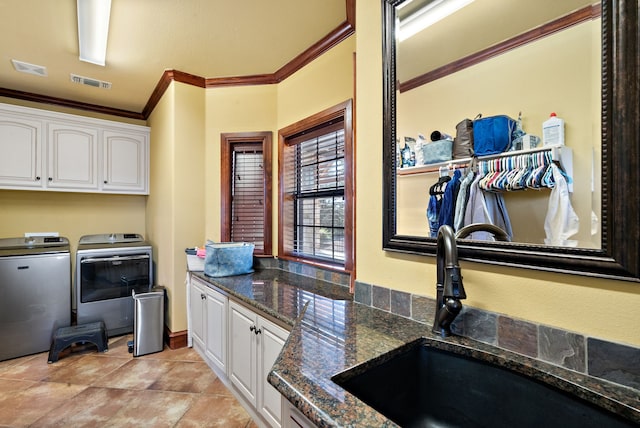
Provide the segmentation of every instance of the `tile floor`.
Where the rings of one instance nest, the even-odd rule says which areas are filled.
[[[128,352],[127,341],[132,339],[130,335],[110,339],[108,353],[98,353],[94,345],[75,346],[60,353],[58,363],[47,364],[48,352],[0,362],[0,427],[208,427],[253,428],[257,427],[245,410],[192,348],[166,349],[162,352],[134,358]]]

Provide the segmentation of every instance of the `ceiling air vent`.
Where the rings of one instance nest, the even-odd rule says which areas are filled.
[[[107,89],[111,89],[112,84],[109,82],[103,81],[96,79],[81,76],[72,74],[70,76],[72,82],[98,88]]]
[[[19,72],[36,75],[38,76],[45,77],[47,76],[47,72],[46,67],[28,63],[12,59],[13,67]]]

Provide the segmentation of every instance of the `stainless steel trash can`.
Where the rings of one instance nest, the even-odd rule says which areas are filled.
[[[164,303],[165,291],[163,287],[153,287],[149,292],[139,293],[132,292],[132,296],[134,300],[134,321],[133,356],[135,357],[163,351]]]

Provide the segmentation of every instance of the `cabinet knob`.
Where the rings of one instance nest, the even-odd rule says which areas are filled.
[[[106,180],[104,180],[104,184],[107,184],[109,182]]]
[[[251,326],[250,327],[250,331],[254,332],[254,334],[259,335],[257,334],[261,334],[261,329],[257,328],[257,327],[253,325]]]
[[[37,176],[35,177],[36,181],[40,181],[41,177],[39,176]]]
[[[206,295],[201,293],[201,300],[205,300],[206,299]]]
[[[48,177],[48,181],[53,181],[52,177]]]

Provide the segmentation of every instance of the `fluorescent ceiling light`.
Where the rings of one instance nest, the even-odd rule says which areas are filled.
[[[111,0],[77,0],[78,30],[80,60],[103,66],[105,65],[107,41],[111,4]]]
[[[400,22],[398,36],[400,41],[405,40],[437,22],[452,14],[475,0],[434,0]]]

